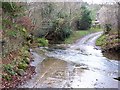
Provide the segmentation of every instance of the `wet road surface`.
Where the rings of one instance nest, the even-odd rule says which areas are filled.
[[[26,88],[119,88],[120,82],[114,79],[115,78],[119,76],[120,76],[119,68],[120,62],[118,61],[108,59],[102,55],[101,51],[98,46],[97,48],[95,45],[95,42],[98,37],[102,34],[102,32],[98,32],[98,33],[91,34],[86,36],[79,40],[75,43],[71,45],[67,45],[65,49],[58,48],[56,49],[52,48],[52,50],[48,49],[50,48],[37,48],[31,51],[31,54],[32,52],[34,58],[34,62],[31,63],[31,65],[36,67],[36,72],[37,74],[30,80],[24,84],[19,87]]]

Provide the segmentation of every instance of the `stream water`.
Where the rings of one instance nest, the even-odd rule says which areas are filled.
[[[109,58],[104,57],[99,47],[96,47],[95,44],[96,39],[103,33],[101,32],[97,32],[99,33],[94,33],[86,36],[79,40],[75,43],[71,45],[60,45],[56,45],[57,48],[54,48],[54,46],[50,48],[36,48],[33,50],[31,50],[31,54],[32,53],[34,58],[34,62],[31,63],[31,65],[36,67],[36,73],[37,73],[32,79],[28,81],[24,84],[19,87],[26,88],[119,88],[120,84],[120,82],[114,79],[115,78],[119,76],[120,76],[120,71],[119,73],[120,65],[120,61],[113,60],[107,59]],[[64,46],[64,48],[60,48],[63,47]]]

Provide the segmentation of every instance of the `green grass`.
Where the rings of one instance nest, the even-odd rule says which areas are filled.
[[[105,40],[105,35],[101,35],[96,41],[96,45],[98,46],[102,46],[104,44],[106,39]]]
[[[78,31],[73,31],[73,33],[70,37],[66,39],[64,43],[67,44],[71,44],[75,42],[77,40],[89,34],[96,32],[102,31],[102,29],[94,28],[89,29],[91,30],[78,30],[80,31],[76,30]]]

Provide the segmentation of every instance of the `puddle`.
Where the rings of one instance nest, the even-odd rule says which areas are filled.
[[[58,83],[58,85],[56,87],[58,87],[58,86],[61,82],[61,86],[64,82],[66,82],[68,75],[68,66],[67,62],[66,62],[62,60],[57,59],[50,57],[52,58],[48,57],[50,58],[47,57],[43,59],[44,58],[40,58],[40,55],[36,60],[35,62],[31,63],[31,65],[36,66],[36,73],[38,73],[34,76],[32,76],[34,77],[23,85],[19,87],[23,88],[27,87],[28,88],[38,88],[51,87],[55,87],[55,83],[56,85],[57,83],[54,82],[58,82]],[[37,56],[34,52],[35,57]],[[39,63],[38,61],[39,58]]]

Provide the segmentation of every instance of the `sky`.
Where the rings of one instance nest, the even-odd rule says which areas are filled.
[[[120,0],[26,0],[29,1],[46,1],[59,2],[65,1],[68,2],[74,2],[78,1],[76,2],[82,1],[87,2],[91,4],[91,3],[96,4],[98,4],[107,2],[111,3],[109,2],[119,1],[120,1]]]
[[[96,3],[96,4],[108,2],[111,3],[109,2],[120,1],[118,0],[82,0],[89,3]]]
[[[90,3],[97,4],[108,2],[120,1],[120,0],[2,0],[5,1],[11,1],[16,2],[20,1],[25,2],[23,1],[32,2],[30,1],[35,2],[43,2],[41,1],[48,2],[46,1],[50,2],[48,1],[53,2],[65,2],[63,1],[70,2],[77,2],[75,1],[79,2],[82,1],[92,4]]]

